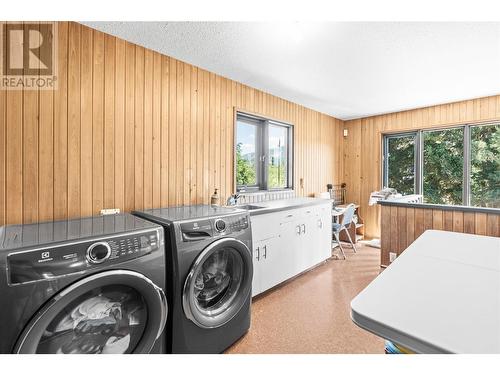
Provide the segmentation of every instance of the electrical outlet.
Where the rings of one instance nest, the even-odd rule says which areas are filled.
[[[390,252],[389,254],[390,260],[390,262],[392,262],[396,259],[397,255],[398,254],[394,252]]]

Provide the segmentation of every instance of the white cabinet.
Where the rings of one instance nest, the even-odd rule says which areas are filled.
[[[331,204],[328,200],[323,204],[318,204],[298,209],[285,210],[274,213],[251,216],[253,244],[253,264],[254,268],[253,289],[252,296],[256,295],[306,270],[327,259],[331,256]]]

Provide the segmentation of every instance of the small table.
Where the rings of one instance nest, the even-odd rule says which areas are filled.
[[[414,242],[384,271],[351,301],[351,318],[357,325],[375,334],[418,353],[500,353],[500,238],[434,230],[427,230]]]

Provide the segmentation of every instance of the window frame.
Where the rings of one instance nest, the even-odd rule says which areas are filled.
[[[423,195],[423,169],[424,133],[431,132],[455,129],[463,129],[463,168],[462,191],[462,206],[471,206],[471,163],[472,159],[471,150],[471,128],[475,127],[490,126],[496,126],[500,125],[500,121],[483,122],[460,124],[445,126],[403,131],[382,133],[381,180],[383,188],[387,187],[388,177],[388,165],[387,161],[388,139],[404,136],[415,135],[415,190],[414,194]]]
[[[234,119],[234,132],[233,161],[234,169],[233,173],[234,177],[234,187],[236,192],[249,193],[267,191],[280,191],[293,190],[293,184],[294,178],[293,174],[294,154],[293,139],[294,131],[292,124],[277,120],[260,116],[255,114],[240,111],[236,109]],[[238,185],[237,180],[237,162],[236,147],[238,139],[238,121],[241,120],[256,124],[259,126],[256,145],[256,153],[259,152],[259,158],[256,157],[257,163],[257,185]],[[287,170],[286,187],[271,188],[268,186],[269,156],[269,125],[279,126],[287,129]]]
[[[388,181],[388,161],[388,157],[387,157],[389,145],[389,140],[392,139],[408,136],[414,136],[414,161],[415,165],[414,170],[414,191],[417,191],[420,184],[420,180],[418,170],[419,162],[419,158],[418,151],[420,143],[420,134],[416,131],[408,131],[410,132],[394,133],[383,135],[382,168],[382,183],[383,187],[387,187]]]

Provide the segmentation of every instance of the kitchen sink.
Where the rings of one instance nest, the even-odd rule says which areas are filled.
[[[250,204],[246,205],[237,206],[235,207],[243,209],[248,210],[254,210],[264,208],[263,206],[249,205]]]

